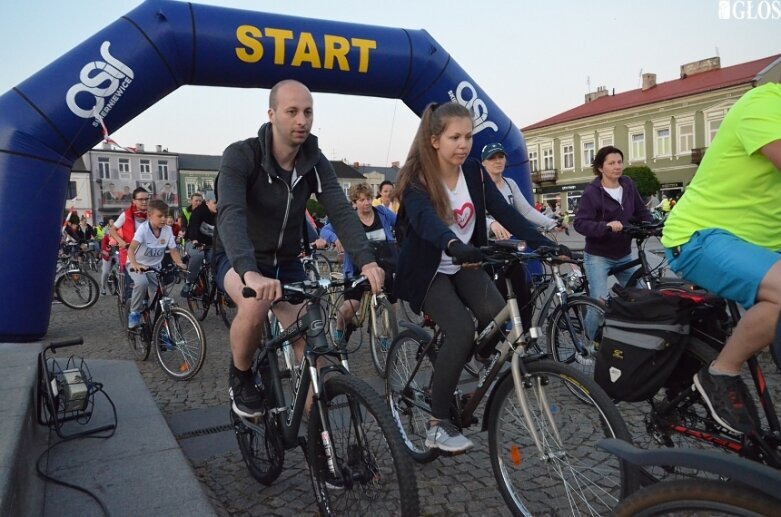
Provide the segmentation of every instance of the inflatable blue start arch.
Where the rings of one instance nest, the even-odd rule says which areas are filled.
[[[167,95],[185,84],[267,89],[280,80],[292,77],[305,83],[312,91],[399,98],[418,115],[429,102],[459,101],[474,114],[475,134],[474,156],[487,143],[500,140],[508,151],[508,173],[530,194],[527,153],[520,131],[427,32],[307,19],[164,0],[149,0],[0,97],[0,284],[6,291],[0,299],[0,341],[20,342],[40,339],[47,331],[65,195],[72,163],[102,140],[101,119],[114,131]]]

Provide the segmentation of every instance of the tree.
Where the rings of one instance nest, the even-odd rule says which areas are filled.
[[[661,186],[654,172],[648,166],[634,166],[625,168],[623,174],[631,178],[635,183],[641,196],[646,198],[658,192]]]
[[[326,213],[325,208],[314,198],[310,198],[307,202],[306,206],[311,215],[316,218],[321,219],[325,217]]]

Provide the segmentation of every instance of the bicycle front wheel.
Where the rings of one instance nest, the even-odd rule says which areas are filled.
[[[680,480],[658,483],[645,487],[631,495],[616,507],[614,515],[618,517],[643,517],[676,515],[715,516],[765,516],[777,514],[780,501],[772,498],[747,486],[728,481],[694,479],[692,480]]]
[[[525,364],[528,374],[524,379],[522,391],[528,407],[529,421],[525,417],[517,396],[512,375],[506,376],[496,389],[488,417],[489,449],[494,475],[501,493],[511,511],[516,515],[548,514],[607,515],[621,498],[635,488],[633,470],[612,454],[596,449],[595,444],[602,438],[619,438],[631,443],[631,437],[619,412],[607,395],[591,380],[569,367],[547,360]],[[539,437],[539,448],[533,438],[532,431]]]
[[[88,308],[92,306],[97,302],[99,295],[99,287],[97,281],[84,271],[75,271],[62,274],[57,280],[55,287],[55,293],[59,300],[65,305],[70,308],[79,310]]]
[[[593,378],[594,374],[595,356],[599,341],[600,330],[604,321],[605,305],[599,301],[588,297],[579,296],[570,298],[565,305],[560,305],[555,308],[550,317],[546,334],[549,350],[554,360],[570,365],[581,372],[589,378]]]
[[[152,343],[155,349],[159,365],[168,376],[177,380],[187,380],[195,376],[204,364],[206,350],[206,341],[203,331],[195,317],[186,310],[179,307],[172,307],[169,313],[161,316],[155,324],[152,334]]]
[[[411,460],[406,454],[396,429],[386,407],[371,386],[350,374],[330,377],[325,383],[324,395],[326,414],[320,415],[319,403],[313,404],[309,419],[308,440],[308,455],[312,482],[319,508],[322,515],[354,515],[358,516],[400,514],[404,516],[419,516],[419,505],[415,473]]]
[[[390,347],[398,332],[396,317],[394,307],[386,297],[377,297],[377,306],[373,308],[372,319],[370,323],[370,338],[372,359],[374,366],[380,377],[384,379],[386,376],[386,370],[387,358]]]
[[[400,432],[408,453],[416,462],[423,463],[433,461],[438,455],[438,449],[425,447],[427,423],[431,418],[431,402],[435,355],[432,349],[424,356],[427,343],[411,331],[402,331],[394,342],[388,355],[386,385],[386,397],[390,407],[391,414]]]
[[[221,318],[226,328],[230,330],[231,324],[237,313],[237,306],[226,293],[218,292],[217,295],[217,301]]]

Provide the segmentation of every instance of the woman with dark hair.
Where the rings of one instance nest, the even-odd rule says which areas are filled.
[[[408,300],[413,311],[418,312],[421,308],[443,329],[445,341],[437,357],[432,382],[432,418],[428,425],[426,446],[452,452],[470,449],[473,445],[450,420],[449,406],[463,367],[473,352],[474,325],[472,314],[483,328],[505,306],[504,301],[485,270],[463,266],[481,262],[483,254],[475,247],[487,244],[486,209],[511,233],[535,246],[556,245],[538,233],[502,196],[490,178],[485,178],[478,162],[467,160],[472,146],[473,128],[472,112],[460,104],[449,102],[441,105],[430,105],[423,112],[419,128],[406,161],[399,173],[397,184],[401,204],[396,229],[403,229],[403,240],[398,261],[395,291],[398,298]],[[491,355],[492,350],[477,350],[477,354]]]
[[[584,190],[574,224],[575,230],[586,237],[584,264],[591,297],[606,300],[608,293],[608,273],[611,268],[625,264],[633,259],[631,252],[631,237],[622,233],[623,225],[632,220],[652,221],[652,217],[632,180],[623,175],[623,154],[619,148],[607,146],[600,149],[597,153],[592,166],[596,178]],[[633,268],[620,273],[617,277],[623,286],[633,274]]]

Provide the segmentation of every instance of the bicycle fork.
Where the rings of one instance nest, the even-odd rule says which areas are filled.
[[[520,405],[522,413],[528,429],[540,454],[543,461],[550,461],[556,453],[552,451],[548,453],[538,433],[525,391],[526,386],[524,380],[525,372],[522,372],[521,363],[521,356],[517,353],[513,353],[511,364],[511,370],[513,377],[515,392]],[[562,448],[563,444],[558,429],[550,409],[542,382],[541,378],[537,377],[535,382],[530,386],[534,391],[537,400],[544,414],[539,418],[546,418],[549,426],[553,433],[557,445]]]

